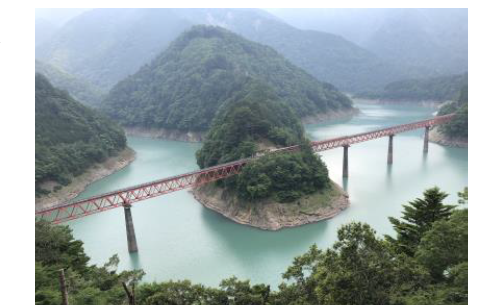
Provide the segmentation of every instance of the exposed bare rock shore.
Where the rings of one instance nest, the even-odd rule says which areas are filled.
[[[283,228],[294,227],[331,218],[339,214],[349,206],[349,197],[347,193],[340,188],[337,184],[333,183],[333,188],[300,198],[299,200],[289,203],[279,203],[273,200],[266,200],[256,203],[252,203],[242,200],[233,194],[213,184],[204,185],[191,191],[196,200],[207,208],[217,212],[230,219],[238,223],[247,225],[266,230],[278,230]]]
[[[429,140],[435,143],[437,143],[445,146],[456,147],[468,147],[468,140],[465,138],[452,138],[448,137],[441,133],[438,129],[438,127],[434,127],[431,131],[430,129],[429,138]]]
[[[43,188],[53,192],[38,198],[35,198],[35,205],[37,210],[57,205],[58,204],[69,201],[77,196],[90,184],[119,170],[130,164],[135,158],[135,152],[130,148],[126,148],[116,156],[109,158],[102,163],[97,164],[83,174],[72,179],[70,184],[56,191],[51,191],[59,184],[51,181],[44,183],[40,186]]]
[[[342,119],[347,119],[352,117],[360,113],[360,110],[356,108],[351,108],[351,109],[344,111],[330,111],[325,113],[321,113],[316,115],[310,116],[305,117],[301,120],[303,124],[313,124],[326,121]]]
[[[206,132],[194,131],[184,131],[173,129],[144,128],[140,127],[126,127],[125,130],[127,136],[133,136],[160,139],[164,139],[188,142],[202,142]],[[310,124],[337,119],[347,119],[359,113],[359,109],[353,108],[346,111],[338,111],[340,112],[333,111],[303,118],[302,121],[303,124]]]
[[[188,131],[188,132],[172,129],[145,128],[137,127],[126,127],[125,130],[127,136],[148,137],[146,138],[163,139],[174,140],[188,142],[202,142],[205,132]]]

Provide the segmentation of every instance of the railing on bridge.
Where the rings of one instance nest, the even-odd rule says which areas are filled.
[[[36,212],[37,218],[46,220],[56,224],[64,222],[111,209],[162,195],[184,189],[201,185],[234,175],[239,173],[249,159],[245,159],[237,161],[171,177],[126,188],[85,199],[64,204],[40,210]]]
[[[56,224],[86,216],[115,208],[180,190],[201,185],[234,175],[239,173],[244,165],[249,161],[255,158],[241,160],[159,180],[134,186],[103,194],[82,200],[72,202],[40,210],[36,212],[36,219],[43,219]],[[311,143],[312,149],[317,152],[331,149],[339,147],[348,147],[349,145],[370,140],[393,135],[407,131],[425,127],[426,128],[445,123],[451,120],[454,115],[450,114],[423,121],[401,125],[359,134],[330,139]],[[278,149],[270,153],[295,151],[301,148],[297,145]],[[427,144],[427,134],[425,134],[425,144]]]

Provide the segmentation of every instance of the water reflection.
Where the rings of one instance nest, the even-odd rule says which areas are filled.
[[[211,210],[204,208],[201,213],[202,219],[207,230],[219,240],[223,241],[223,247],[229,249],[229,254],[234,255],[239,259],[257,263],[256,259],[271,254],[277,254],[286,255],[299,249],[297,248],[307,249],[309,244],[317,241],[327,229],[327,222],[321,222],[315,223],[293,228],[287,228],[276,231],[263,230],[249,226],[238,224]]]

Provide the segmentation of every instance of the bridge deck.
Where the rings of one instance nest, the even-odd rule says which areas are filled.
[[[108,210],[128,204],[188,188],[201,185],[234,175],[239,173],[244,165],[249,161],[256,158],[248,158],[191,172],[162,179],[125,188],[77,201],[74,201],[48,208],[40,210],[35,213],[37,219],[42,219],[47,220],[53,223],[59,223],[75,219]],[[454,115],[451,114],[422,121],[400,125],[368,132],[324,140],[310,143],[313,151],[317,152],[345,146],[425,127],[429,127],[442,124],[451,120]],[[294,151],[299,150],[300,145],[290,146],[291,147],[280,148],[270,153]]]

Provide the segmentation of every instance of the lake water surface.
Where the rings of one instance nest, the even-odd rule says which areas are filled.
[[[468,176],[468,149],[449,148],[430,143],[429,154],[423,155],[423,129],[394,136],[394,163],[390,167],[386,165],[388,137],[355,145],[349,147],[349,179],[345,183],[342,178],[342,149],[329,150],[320,154],[328,167],[331,179],[344,187],[350,195],[351,206],[332,220],[280,231],[264,231],[235,223],[203,207],[185,190],[137,203],[132,207],[133,217],[139,250],[138,254],[128,255],[123,209],[116,209],[66,223],[73,229],[75,237],[84,241],[86,253],[91,257],[91,263],[102,265],[116,252],[121,260],[120,269],[142,268],[146,273],[145,281],[156,281],[188,279],[211,286],[217,286],[221,280],[234,275],[242,279],[249,279],[254,283],[268,283],[275,287],[282,281],[281,275],[296,256],[303,253],[314,243],[323,248],[331,246],[336,239],[336,232],[339,227],[352,221],[368,222],[380,235],[393,232],[387,216],[400,216],[402,204],[421,196],[424,190],[436,185],[449,194],[448,202],[457,203],[457,192],[467,186]],[[195,160],[195,151],[200,148],[199,144],[140,138],[129,138],[129,145],[137,152],[137,158],[132,164],[116,173],[90,185],[78,198],[82,198],[128,186],[198,169]],[[386,106],[362,104],[357,106],[363,112],[349,121],[329,122],[306,126],[306,130],[312,141],[369,131],[389,126],[426,119],[433,116],[435,109],[427,107]]]

